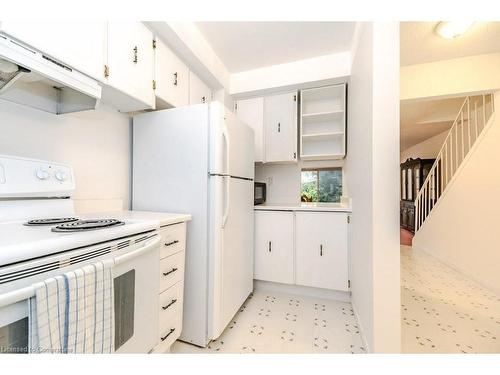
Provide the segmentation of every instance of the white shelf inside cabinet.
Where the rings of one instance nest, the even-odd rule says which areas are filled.
[[[304,90],[301,91],[300,143],[300,158],[306,160],[323,160],[340,159],[345,156],[345,84],[340,85],[329,86]]]

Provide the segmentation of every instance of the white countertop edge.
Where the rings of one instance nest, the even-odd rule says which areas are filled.
[[[255,205],[253,210],[260,211],[300,211],[323,212],[346,212],[348,213],[352,211],[350,207],[346,206],[341,206],[313,205],[307,205],[289,204],[291,205],[283,204],[265,204],[263,205]]]
[[[151,211],[122,210],[124,211],[118,211],[104,212],[92,214],[81,215],[81,216],[98,217],[105,217],[114,218],[118,220],[122,219],[123,220],[127,219],[134,220],[150,220],[158,222],[160,228],[170,225],[183,222],[191,221],[193,217],[189,214],[173,213]]]

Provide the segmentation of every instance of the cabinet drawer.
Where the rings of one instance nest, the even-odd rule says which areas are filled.
[[[158,345],[154,349],[153,353],[162,353],[168,351],[171,345],[179,338],[182,328],[182,318],[178,317],[176,320],[169,322],[169,324],[162,329],[160,331],[158,338]]]
[[[162,331],[169,326],[172,322],[177,320],[177,319],[182,316],[183,298],[183,282],[179,282],[159,295],[159,328],[160,334],[164,332]]]
[[[160,292],[164,291],[183,279],[184,269],[184,252],[182,251],[161,260],[160,263]]]
[[[185,251],[186,233],[186,223],[181,223],[162,228],[160,232],[162,239],[162,243],[160,251],[160,260],[180,251]]]

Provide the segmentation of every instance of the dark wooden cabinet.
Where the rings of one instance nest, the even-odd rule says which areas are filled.
[[[400,165],[400,184],[401,188],[400,192],[401,196],[400,207],[400,226],[414,233],[415,217],[415,208],[414,203],[417,194],[431,168],[434,163],[435,159],[412,159],[410,158]]]

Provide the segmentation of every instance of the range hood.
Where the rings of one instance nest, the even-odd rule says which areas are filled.
[[[101,87],[97,81],[46,55],[11,38],[4,34],[0,33],[0,99],[25,105],[51,113],[61,114],[95,109],[96,103],[101,96]]]

